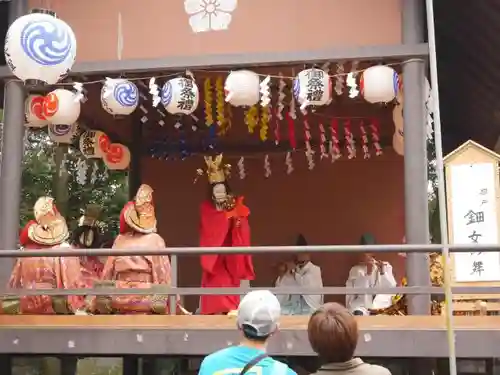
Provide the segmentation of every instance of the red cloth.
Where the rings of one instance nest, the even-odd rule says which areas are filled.
[[[34,220],[30,220],[20,232],[19,238],[19,242],[21,246],[25,247],[32,243],[28,235],[29,229],[32,225],[36,225],[38,223]]]
[[[250,228],[248,220],[249,210],[243,203],[243,198],[239,198],[235,209],[230,212],[218,211],[210,201],[206,201],[201,204],[200,217],[201,215],[200,242],[200,247],[215,247],[250,246]],[[230,255],[210,255],[201,255],[202,277],[201,286],[210,288],[217,287],[240,287],[240,280],[253,280],[255,276],[251,255],[238,254]],[[200,310],[201,314],[218,314],[225,313],[238,308],[240,299],[239,295],[207,295],[201,297],[201,303]]]
[[[125,217],[125,213],[128,208],[133,205],[134,205],[134,202],[133,201],[129,201],[123,208],[121,211],[120,215],[119,230],[120,234],[125,234],[125,233],[133,231],[127,223],[126,224]]]

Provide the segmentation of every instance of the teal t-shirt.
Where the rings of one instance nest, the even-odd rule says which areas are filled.
[[[199,371],[198,375],[238,375],[251,360],[264,353],[264,352],[258,349],[242,346],[232,346],[213,353],[204,358]],[[270,357],[266,357],[259,362],[245,373],[245,375],[297,375],[296,372],[289,368],[287,365],[275,360]]]

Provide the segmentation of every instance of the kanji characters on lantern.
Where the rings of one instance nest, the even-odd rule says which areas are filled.
[[[166,82],[162,88],[161,93],[161,102],[169,114],[178,115],[182,114],[187,115],[191,114],[197,109],[199,102],[199,89],[194,80],[190,78],[181,77],[172,79]]]
[[[293,81],[293,93],[303,110],[309,106],[320,106],[330,104],[332,97],[332,92],[331,81],[328,73],[320,69],[313,68],[301,71]]]
[[[111,143],[108,136],[104,132],[96,130],[90,130],[83,133],[80,138],[79,143],[79,148],[81,153],[87,158],[103,158],[109,148]]]

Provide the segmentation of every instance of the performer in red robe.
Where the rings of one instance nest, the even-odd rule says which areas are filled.
[[[201,203],[200,247],[233,247],[250,246],[250,227],[248,219],[250,212],[249,208],[243,204],[243,196],[234,196],[231,191],[226,179],[229,175],[230,165],[222,165],[222,154],[214,157],[205,157],[207,168],[206,172],[198,170],[199,175],[207,173],[209,185],[209,199]],[[240,287],[241,280],[253,280],[255,276],[251,255],[235,254],[226,254],[222,255],[201,255],[202,277],[201,286],[210,288],[217,287]],[[206,295],[201,297],[200,314],[225,314],[237,309],[240,299],[239,295]]]

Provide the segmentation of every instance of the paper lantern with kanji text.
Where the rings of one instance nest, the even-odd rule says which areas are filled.
[[[45,98],[43,95],[29,95],[25,101],[25,109],[26,127],[33,128],[39,128],[44,127],[48,125],[48,121],[43,113],[43,105]]]
[[[16,19],[9,28],[6,35],[4,51],[6,62],[12,72],[16,77],[25,82],[31,80],[44,82],[48,84],[55,84],[70,71],[75,61],[77,44],[74,32],[68,24],[47,12],[35,12]]]
[[[365,70],[362,74],[360,81],[360,91],[365,100],[371,103],[389,103],[398,95],[400,83],[398,73],[392,68],[388,66],[380,65],[378,66],[373,66]]]
[[[250,107],[258,103],[260,99],[260,79],[258,74],[254,72],[246,70],[240,70],[236,71],[232,71],[226,79],[224,88],[225,92],[225,101],[236,107]]]
[[[56,89],[48,94],[45,98],[43,108],[43,114],[51,124],[70,125],[77,121],[80,115],[81,107],[80,101],[75,93],[71,91],[63,89]]]
[[[79,142],[79,148],[81,153],[87,158],[103,158],[109,148],[111,143],[109,138],[104,132],[96,130],[85,131],[80,137]]]
[[[162,88],[160,99],[167,112],[174,115],[182,115],[180,114],[188,115],[192,114],[197,108],[199,103],[199,90],[194,80],[189,78],[181,77],[172,79],[166,82]]]
[[[311,106],[321,106],[329,104],[332,98],[332,89],[330,77],[326,71],[320,69],[312,68],[301,71],[293,81],[293,93],[300,105],[304,108]]]
[[[111,143],[106,153],[103,158],[104,163],[108,169],[113,170],[124,170],[128,168],[131,160],[131,156],[130,151],[127,146],[121,144],[115,143]]]
[[[101,103],[105,111],[113,115],[129,115],[135,111],[139,103],[139,92],[137,86],[133,83],[125,79],[115,79],[107,78],[101,90]]]

